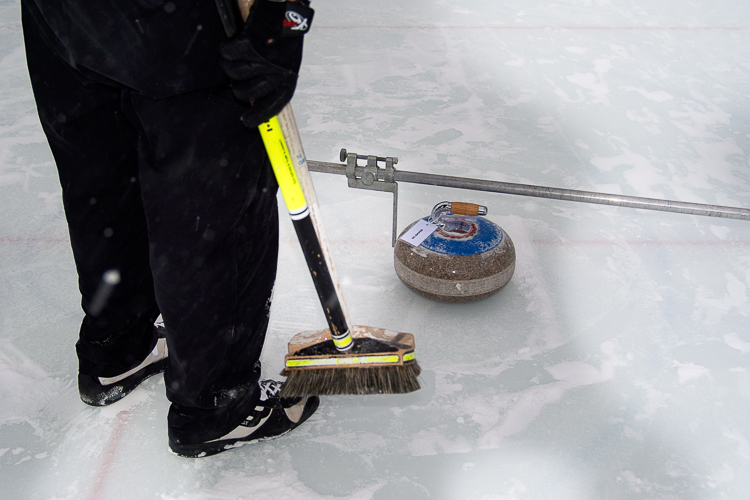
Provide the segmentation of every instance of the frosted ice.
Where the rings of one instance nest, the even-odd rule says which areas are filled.
[[[390,244],[390,195],[349,189],[344,178],[314,173],[323,217],[353,322],[415,334],[424,389],[408,396],[326,397],[310,421],[287,436],[200,460],[184,460],[167,452],[164,384],[156,376],[123,400],[107,408],[88,408],[77,399],[75,344],[81,313],[56,172],[37,118],[26,70],[17,1],[0,0],[0,263],[0,497],[14,499],[236,499],[240,498],[461,499],[750,499],[750,319],[750,223],[405,184],[400,184],[399,229],[428,214],[434,203],[447,199],[483,204],[516,244],[517,268],[511,283],[494,297],[472,304],[437,304],[413,294],[396,278]],[[746,207],[750,200],[750,4],[737,0],[713,2],[572,0],[566,1],[317,2],[294,108],[309,159],[336,162],[340,147],[359,153],[398,156],[403,170]],[[279,373],[290,337],[326,325],[290,222],[282,215],[280,268],[263,362],[267,378]]]

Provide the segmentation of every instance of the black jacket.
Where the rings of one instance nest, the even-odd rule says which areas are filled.
[[[25,15],[30,15],[39,27],[45,40],[64,60],[77,69],[105,81],[111,81],[128,87],[150,98],[160,98],[226,83],[227,79],[219,65],[219,46],[227,40],[215,2],[211,0],[22,0]]]

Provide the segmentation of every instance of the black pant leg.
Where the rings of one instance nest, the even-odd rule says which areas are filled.
[[[258,131],[246,129],[239,120],[245,108],[234,99],[229,86],[157,100],[132,95],[133,108],[145,132],[147,151],[141,171],[142,188],[151,244],[151,261],[157,298],[167,329],[170,359],[166,374],[167,394],[170,401],[201,418],[223,412],[255,396],[260,369],[259,359],[265,336],[278,254],[278,217],[276,197],[277,186]],[[170,412],[170,426],[176,422]]]
[[[158,313],[149,264],[147,231],[138,175],[138,135],[121,111],[121,89],[92,81],[58,58],[45,42],[43,29],[28,12],[24,2],[22,6],[25,44],[29,70],[40,119],[56,162],[63,191],[63,200],[79,281],[84,317],[77,345],[81,373],[97,376],[111,376],[119,374],[139,364],[153,347],[155,340],[152,324]],[[122,279],[101,311],[92,311],[90,307],[104,272],[111,269],[119,270]]]
[[[132,295],[127,307],[119,309],[123,323],[128,321],[127,312],[145,325],[155,313],[154,291],[167,326],[170,361],[166,375],[168,397],[173,403],[169,417],[170,433],[193,436],[232,428],[254,400],[261,367],[258,362],[266,331],[278,251],[278,219],[275,181],[258,132],[245,130],[239,119],[246,108],[235,100],[228,86],[197,91],[163,99],[150,99],[114,84],[106,85],[89,80],[62,63],[52,59],[31,29],[27,36],[31,72],[43,122],[58,163],[85,307],[104,269],[128,267],[107,257],[116,247],[109,242],[117,241],[120,248],[130,243],[133,250],[126,263],[151,262],[148,274],[138,265],[143,293]],[[114,321],[108,321],[109,334],[101,337],[101,345],[112,346]],[[145,309],[148,321],[135,305],[151,304]],[[119,334],[116,338],[137,340],[140,336]],[[110,306],[102,315],[112,316],[116,308]],[[94,197],[96,210],[85,205]],[[117,239],[129,230],[133,238]],[[107,209],[98,201],[103,197],[107,199]],[[115,291],[133,288],[121,285]]]

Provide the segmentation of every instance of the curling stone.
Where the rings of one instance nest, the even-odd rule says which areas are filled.
[[[401,233],[395,246],[394,265],[397,274],[407,287],[425,297],[436,301],[458,303],[476,301],[493,295],[509,282],[514,272],[516,259],[514,245],[509,236],[497,225],[483,217],[488,212],[486,207],[468,203],[442,202],[434,207],[431,215],[414,222]],[[416,244],[425,234],[431,232],[427,238]],[[424,227],[424,233],[418,230]]]

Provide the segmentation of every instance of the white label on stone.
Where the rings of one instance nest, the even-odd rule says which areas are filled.
[[[415,247],[421,245],[421,243],[437,229],[437,225],[424,220],[420,220],[405,233],[399,237],[399,239]]]

